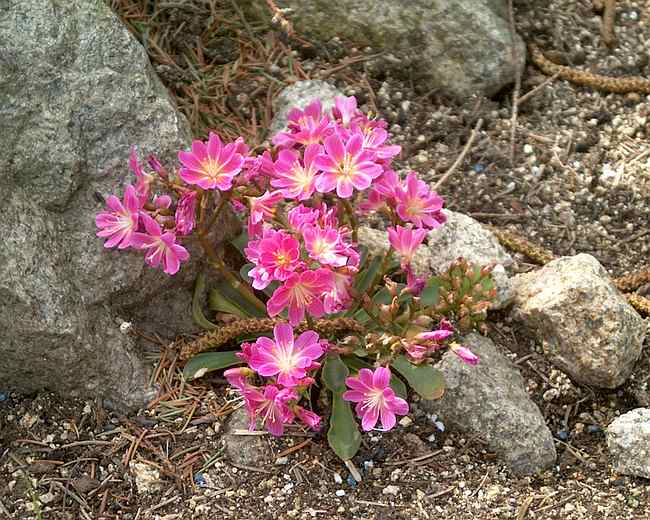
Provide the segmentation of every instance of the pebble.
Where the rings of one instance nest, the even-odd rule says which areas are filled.
[[[339,497],[342,497],[346,495],[346,494],[345,490],[341,489],[337,490],[336,489],[335,495]]]
[[[409,426],[413,423],[413,421],[410,417],[406,416],[404,416],[399,422],[400,425],[405,428]]]
[[[284,457],[279,457],[275,460],[275,464],[278,465],[286,465],[288,462],[288,457],[286,456],[282,456]]]
[[[382,491],[382,494],[387,495],[394,495],[394,496],[398,494],[400,489],[398,486],[394,485],[388,485],[390,486],[386,486]]]
[[[342,484],[343,480],[340,474],[338,473],[334,473],[334,480],[336,484]]]

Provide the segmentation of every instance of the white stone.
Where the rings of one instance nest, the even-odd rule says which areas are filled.
[[[650,478],[650,408],[637,408],[620,416],[609,425],[606,431],[607,443],[613,468],[618,473],[640,477]]]

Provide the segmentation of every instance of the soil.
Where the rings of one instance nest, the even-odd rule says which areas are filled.
[[[0,518],[33,519],[164,519],[207,518],[385,519],[400,518],[495,519],[499,518],[626,519],[650,518],[650,488],[647,480],[614,474],[609,464],[604,429],[617,415],[650,402],[640,389],[650,365],[645,353],[634,378],[614,392],[577,386],[545,360],[538,345],[503,312],[489,316],[489,335],[520,368],[532,399],[539,405],[557,441],[558,465],[537,477],[515,478],[479,438],[441,430],[417,405],[393,432],[368,434],[355,461],[364,478],[358,483],[328,448],[324,437],[296,431],[279,440],[261,436],[274,462],[253,467],[234,464],[225,456],[223,425],[229,414],[241,404],[218,376],[186,388],[179,387],[178,370],[165,347],[154,376],[162,390],[174,391],[139,413],[125,418],[103,409],[99,403],[64,398],[45,393],[27,397],[0,391]],[[560,255],[591,253],[616,277],[646,265],[650,188],[650,96],[606,94],[560,81],[549,82],[518,107],[514,167],[510,159],[512,87],[493,99],[451,100],[402,74],[388,73],[372,49],[355,49],[350,42],[335,42],[320,51],[291,41],[291,61],[283,54],[252,85],[234,81],[229,94],[241,103],[224,125],[230,130],[262,105],[278,83],[296,81],[295,70],[307,71],[312,79],[325,78],[389,121],[395,141],[403,145],[402,167],[419,171],[428,181],[435,182],[457,158],[479,117],[484,119],[483,129],[458,171],[439,188],[449,208],[470,214],[482,222],[515,231]],[[604,74],[650,76],[650,5],[643,1],[617,2],[616,45],[610,50],[601,44],[600,19],[589,0],[515,1],[516,28],[526,41],[536,42],[552,60]],[[239,57],[233,35],[218,33],[206,48],[227,65]],[[165,19],[170,24],[186,23],[186,31],[206,31],[197,20],[205,3],[196,1]],[[183,101],[182,73],[159,59],[157,69],[184,111],[192,104]],[[143,13],[148,2],[112,1],[113,7],[133,27],[133,13]],[[527,66],[522,75],[521,95],[547,80],[535,67]],[[287,42],[274,28],[251,26],[277,45]],[[187,112],[198,135],[208,119]],[[535,268],[518,257],[520,270]],[[237,3],[222,2],[226,11]],[[255,130],[249,136],[267,137]]]

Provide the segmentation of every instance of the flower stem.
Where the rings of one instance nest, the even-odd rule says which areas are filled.
[[[234,289],[246,300],[265,314],[267,313],[266,305],[256,297],[254,293],[229,270],[222,259],[217,255],[207,237],[206,230],[202,230],[198,235],[201,244],[208,258],[210,265],[218,271],[231,286]]]
[[[344,208],[350,222],[352,229],[352,237],[354,242],[357,242],[358,238],[358,220],[355,214],[354,215],[354,210],[352,206],[349,201],[345,199],[341,199],[342,204]]]

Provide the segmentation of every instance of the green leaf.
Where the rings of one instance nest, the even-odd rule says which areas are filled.
[[[218,288],[210,290],[209,301],[209,305],[212,310],[217,312],[221,312],[234,315],[242,319],[251,317],[236,304],[232,302],[221,293]]]
[[[249,242],[248,237],[247,231],[243,231],[240,235],[231,240],[231,244],[246,258],[245,249]]]
[[[236,352],[227,351],[222,352],[212,352],[202,353],[195,356],[188,361],[184,368],[183,373],[184,377],[187,381],[201,377],[209,372],[226,368],[235,365],[243,363],[243,360],[236,356]]]
[[[201,272],[198,274],[196,279],[192,302],[192,315],[196,324],[207,330],[212,330],[218,327],[218,326],[207,319],[203,313],[202,309],[201,300],[205,286],[205,274]]]
[[[346,390],[345,381],[349,374],[349,370],[338,355],[333,356],[328,356],[325,361],[322,372],[322,378],[324,383],[329,390],[333,392],[343,392]]]
[[[372,364],[354,355],[349,355],[342,358],[347,367],[356,372],[363,368],[375,369]],[[408,394],[408,389],[402,380],[394,374],[392,373],[390,383],[391,387],[398,397],[406,399]]]
[[[338,457],[345,461],[352,459],[358,451],[361,444],[361,435],[351,409],[350,404],[342,398],[342,394],[332,393],[333,397],[332,410],[330,418],[330,427],[327,435],[328,443]]]
[[[423,398],[431,400],[441,398],[444,393],[445,387],[444,379],[442,373],[437,369],[427,364],[417,365],[410,363],[404,355],[396,357],[391,366],[396,369],[407,381],[414,391],[418,393]]]
[[[327,356],[322,373],[323,382],[332,393],[332,410],[330,418],[330,425],[327,437],[330,446],[339,458],[345,461],[350,460],[357,452],[361,444],[361,436],[349,402],[345,401],[342,396],[346,388],[344,382],[349,373],[348,369],[339,356]]]
[[[266,317],[266,314],[248,301],[234,288],[225,280],[221,280],[214,289],[210,291],[209,303],[212,310],[236,315],[241,318],[260,317]]]
[[[438,304],[439,298],[439,289],[442,284],[439,278],[435,277],[430,277],[427,282],[427,283],[420,296],[421,302],[424,307],[432,307]]]
[[[379,273],[383,261],[383,257],[379,256],[373,256],[368,263],[368,267],[360,272],[357,278],[355,286],[358,292],[362,294],[366,292],[370,287]]]

